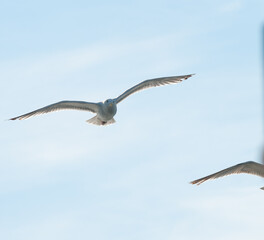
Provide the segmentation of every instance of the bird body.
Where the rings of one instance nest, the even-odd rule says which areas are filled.
[[[91,123],[97,125],[106,125],[114,123],[115,121],[113,117],[116,113],[117,111],[117,107],[116,103],[113,99],[109,99],[102,103],[103,102],[98,103],[98,111],[96,116],[86,121],[89,123]]]
[[[244,162],[225,169],[215,173],[199,179],[192,181],[191,184],[194,184],[199,185],[208,180],[215,179],[221,177],[227,176],[227,175],[244,173],[256,175],[264,178],[264,165],[251,161],[247,161],[249,162]],[[260,189],[264,190],[264,186]]]
[[[113,99],[108,99],[103,102],[96,103],[81,101],[63,101],[52,104],[36,110],[10,119],[8,120],[14,120],[18,119],[21,120],[29,118],[36,115],[47,113],[60,110],[80,110],[93,112],[97,115],[92,118],[86,121],[96,125],[106,125],[111,124],[115,122],[114,118],[113,118],[117,111],[117,104],[123,100],[130,95],[134,93],[147,88],[160,86],[164,85],[177,83],[187,79],[194,74],[188,74],[190,75],[176,76],[159,78],[147,80],[144,81],[127,90],[118,97]]]

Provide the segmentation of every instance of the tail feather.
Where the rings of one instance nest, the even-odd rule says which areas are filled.
[[[101,120],[96,116],[92,118],[86,121],[86,122],[91,124],[103,126],[115,123],[115,122],[114,118],[111,119],[106,122],[105,122]]]

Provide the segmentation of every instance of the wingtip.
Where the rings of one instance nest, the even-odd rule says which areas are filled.
[[[192,181],[188,183],[194,185],[200,185],[196,183],[198,182],[196,181]]]
[[[9,121],[12,120],[12,121],[15,120],[22,120],[21,116],[17,116],[19,117],[15,117],[8,119]]]
[[[186,80],[196,74],[194,73],[195,74],[190,74],[185,76],[184,79],[185,80]]]

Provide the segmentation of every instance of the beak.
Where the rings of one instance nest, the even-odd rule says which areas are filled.
[[[111,107],[114,105],[111,103],[108,105]]]

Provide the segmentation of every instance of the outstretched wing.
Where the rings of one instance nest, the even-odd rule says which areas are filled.
[[[199,179],[192,181],[191,184],[195,184],[199,185],[204,182],[211,179],[215,179],[221,177],[233,174],[237,174],[244,173],[251,174],[259,176],[264,177],[264,165],[252,161],[248,161],[225,169],[221,171],[215,173]]]
[[[60,101],[62,102],[55,103],[36,110],[25,114],[20,116],[15,117],[8,120],[14,120],[18,119],[21,120],[29,118],[33,116],[47,113],[55,111],[64,110],[78,110],[89,111],[95,113],[97,112],[99,107],[97,103],[93,103],[82,101]]]
[[[146,89],[151,87],[155,87],[170,84],[174,84],[182,81],[187,79],[193,75],[195,74],[190,74],[188,75],[178,76],[174,76],[168,77],[158,78],[147,80],[144,81],[140,83],[129,89],[115,99],[116,103],[118,103],[120,102],[130,95],[141,90]]]

